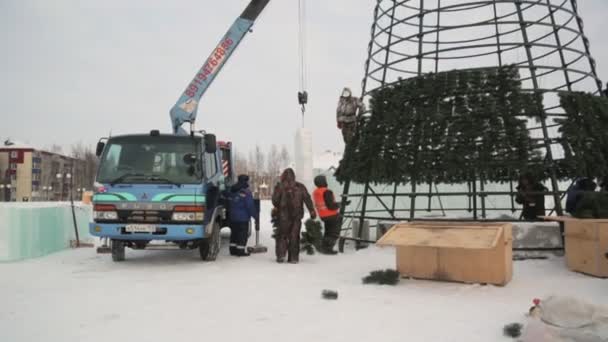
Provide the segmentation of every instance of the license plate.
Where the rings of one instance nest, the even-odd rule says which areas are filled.
[[[125,227],[126,232],[137,233],[152,233],[156,232],[157,227],[153,225],[137,224],[129,224],[131,225],[126,225],[126,229]]]

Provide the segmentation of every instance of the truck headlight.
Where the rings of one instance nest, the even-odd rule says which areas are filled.
[[[93,218],[96,220],[116,220],[118,219],[118,215],[116,211],[94,211],[93,214]]]
[[[174,212],[172,216],[172,220],[177,221],[203,221],[204,217],[204,213],[202,212]]]
[[[117,208],[113,205],[96,204],[94,207],[93,216],[94,220],[118,220],[118,215],[116,209]]]
[[[204,207],[199,205],[200,206],[176,206],[172,215],[172,220],[175,221],[193,222],[196,221],[203,221],[204,217]]]

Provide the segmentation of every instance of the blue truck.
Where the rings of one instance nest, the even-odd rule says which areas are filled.
[[[232,147],[230,142],[218,142],[214,135],[203,130],[197,131],[194,126],[200,100],[237,47],[251,28],[270,0],[252,0],[241,15],[233,24],[182,94],[170,112],[173,132],[169,134],[161,134],[157,129],[145,134],[123,135],[100,139],[95,152],[100,159],[93,200],[93,221],[89,226],[90,233],[105,240],[100,252],[110,252],[114,261],[125,261],[125,248],[144,249],[150,246],[199,250],[201,260],[214,261],[220,250],[220,229],[227,224],[221,193],[235,181],[232,158]],[[165,244],[149,243],[163,240]],[[190,127],[188,132],[184,127],[187,123]],[[109,239],[110,246],[105,245]]]

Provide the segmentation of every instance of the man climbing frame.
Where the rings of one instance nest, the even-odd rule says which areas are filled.
[[[347,87],[343,89],[338,105],[337,112],[337,125],[338,129],[341,129],[345,144],[352,142],[357,127],[358,117],[365,112],[366,108],[363,102],[360,98],[352,96],[352,91]]]

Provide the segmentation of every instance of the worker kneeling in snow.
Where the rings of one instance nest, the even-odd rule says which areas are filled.
[[[334,193],[330,190],[329,191],[326,176],[320,175],[314,178],[314,183],[317,188],[313,193],[313,199],[318,214],[324,224],[324,234],[321,252],[327,254],[338,254],[333,249],[340,235],[339,205],[335,200]]]
[[[237,256],[249,256],[246,248],[248,237],[249,225],[251,218],[258,220],[257,213],[254,203],[253,197],[248,185],[249,177],[246,175],[238,175],[238,182],[231,187],[229,195],[230,207],[229,213],[231,233],[230,242],[230,254]]]
[[[306,205],[312,219],[316,219],[316,213],[310,196],[306,188],[303,184],[296,182],[296,178],[293,169],[289,168],[282,173],[279,182],[275,188],[273,193],[272,200],[273,205],[277,210],[278,217],[276,237],[276,254],[277,262],[281,263],[285,261],[285,255],[287,254],[289,263],[299,263],[300,239],[301,222],[304,215],[304,211],[303,206]]]

